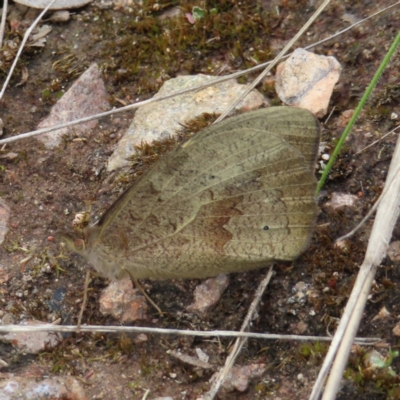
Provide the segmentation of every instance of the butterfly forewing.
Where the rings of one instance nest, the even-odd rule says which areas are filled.
[[[223,272],[235,272],[260,267],[274,260],[293,260],[302,252],[309,241],[316,212],[315,192],[316,182],[313,172],[313,166],[319,141],[318,123],[308,111],[283,107],[276,107],[234,117],[200,132],[175,150],[166,155],[119,199],[101,219],[98,225],[88,229],[86,250],[82,252],[100,272],[110,277],[118,277],[127,270],[136,278],[184,278],[213,276]]]
[[[309,164],[310,168],[314,171],[314,164],[319,144],[319,123],[311,113],[304,109],[288,107],[270,107],[272,108],[262,109],[240,115],[240,116],[227,119],[221,122],[217,125],[212,126],[206,130],[205,135],[214,135],[221,131],[232,129],[245,129],[249,128],[269,131],[283,138],[293,146],[299,150]],[[203,140],[203,138],[196,135],[193,139],[193,145],[195,145],[197,140]]]

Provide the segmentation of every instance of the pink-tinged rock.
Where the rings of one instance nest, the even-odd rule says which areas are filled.
[[[293,333],[299,335],[305,334],[306,333],[308,329],[308,325],[305,322],[301,321],[299,322],[298,322],[294,328]]]
[[[133,340],[135,344],[139,344],[145,342],[149,341],[148,340],[148,338],[146,334],[142,333],[137,335],[133,338]]]
[[[110,105],[107,99],[108,97],[103,80],[102,80],[100,71],[97,64],[92,64],[78,79],[53,107],[48,117],[39,124],[38,129],[57,125],[86,117],[109,110]],[[44,143],[47,148],[53,148],[59,145],[63,135],[73,132],[79,136],[88,133],[98,125],[98,120],[93,120],[87,122],[54,131],[40,135],[38,139]]]
[[[231,392],[236,389],[241,392],[246,391],[252,379],[261,377],[266,370],[266,364],[251,364],[246,366],[234,366],[230,371],[225,379],[222,384],[222,386],[226,391]],[[218,374],[216,374],[210,379],[212,380]]]
[[[197,312],[204,313],[216,304],[229,283],[229,278],[225,275],[220,275],[216,277],[208,279],[201,284],[196,287],[194,295],[194,303],[188,306],[187,310],[191,312]]]
[[[112,282],[103,292],[100,299],[100,312],[104,315],[110,315],[122,322],[133,322],[137,320],[143,320],[148,318],[147,314],[148,306],[145,298],[138,289],[134,289],[130,278],[118,281]]]
[[[31,354],[36,354],[44,350],[56,347],[62,340],[62,338],[60,334],[56,332],[11,332],[1,336],[2,341],[11,343],[14,347],[18,349],[19,351]],[[44,322],[29,320],[27,321],[22,321],[19,325],[27,326],[32,325],[32,326],[44,324],[42,323]]]
[[[172,350],[168,350],[167,353],[168,354],[181,361],[184,363],[200,368],[206,369],[210,369],[214,368],[214,366],[206,361],[204,361],[196,357],[191,356],[187,354],[184,354],[179,351]]]
[[[338,117],[336,125],[339,128],[345,128],[350,120],[354,114],[354,110],[350,109],[342,112],[340,116]]]
[[[392,328],[392,333],[396,336],[400,336],[400,323],[398,323],[398,325],[397,323],[393,329]]]
[[[387,309],[385,306],[383,306],[378,313],[379,314],[376,314],[372,320],[373,321],[381,320],[385,320],[389,318],[391,315],[391,314]]]
[[[0,399],[5,400],[31,400],[35,399],[70,400],[88,400],[83,389],[78,382],[78,381],[72,378],[66,378],[56,377],[39,380],[35,379],[29,379],[25,377],[15,377],[11,378],[0,380]]]
[[[338,61],[333,57],[320,56],[302,49],[296,49],[290,57],[285,62],[278,65],[276,76],[276,90],[279,97],[285,104],[307,109],[319,118],[325,116],[327,112],[330,98],[334,87],[340,77],[341,67]]]

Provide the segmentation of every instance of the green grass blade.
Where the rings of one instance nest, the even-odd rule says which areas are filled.
[[[365,104],[367,100],[372,92],[388,63],[391,57],[395,51],[400,41],[400,32],[399,32],[393,43],[382,62],[375,74],[359,103],[353,115],[345,129],[338,143],[335,148],[327,165],[323,172],[321,178],[318,183],[317,190],[316,194],[318,194],[323,186],[335,160],[339,153],[343,145],[345,140],[352,128],[362,108]]]

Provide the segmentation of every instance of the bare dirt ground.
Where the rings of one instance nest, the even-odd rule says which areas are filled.
[[[96,61],[100,65],[112,105],[121,106],[117,99],[128,101],[152,97],[164,81],[179,74],[218,73],[215,66],[226,64],[224,74],[268,60],[292,37],[315,10],[310,1],[232,1],[200,3],[179,2],[184,14],[175,19],[160,19],[161,15],[178,2],[145,2],[140,8],[130,10],[98,7],[94,4],[77,11],[69,22],[55,23],[43,49],[25,51],[22,62],[30,73],[25,85],[15,87],[20,79],[17,73],[0,104],[6,137],[34,129],[62,93],[87,66]],[[59,148],[50,152],[35,138],[9,144],[0,154],[16,153],[17,157],[11,160],[0,158],[0,195],[11,208],[10,229],[0,251],[4,278],[0,287],[2,315],[10,315],[16,323],[27,318],[49,322],[60,316],[63,324],[76,323],[87,265],[79,257],[62,250],[58,241],[48,241],[56,232],[69,229],[75,212],[90,210],[92,217],[101,214],[117,197],[120,190],[110,183],[116,178],[106,173],[105,165],[118,140],[118,132],[129,125],[132,113],[102,119],[98,128],[79,143],[67,136]],[[334,240],[352,228],[368,211],[381,193],[396,139],[393,135],[359,155],[354,153],[379,138],[399,123],[391,114],[400,115],[400,56],[396,53],[356,126],[319,199],[321,210],[310,249],[293,265],[279,265],[251,328],[255,332],[320,335],[333,332],[348,298],[366,247],[371,222],[353,239],[347,252],[333,247]],[[36,356],[23,355],[5,343],[0,346],[0,355],[10,366],[2,371],[39,377],[56,375],[79,377],[89,399],[141,399],[147,389],[151,389],[150,399],[162,395],[180,399],[196,399],[207,390],[212,372],[200,372],[165,353],[170,348],[192,355],[197,346],[210,355],[210,363],[223,366],[231,340],[148,335],[145,342],[135,342],[135,336],[104,334],[67,334],[59,347]],[[334,112],[323,128],[323,139],[330,150],[344,128],[339,119],[342,112],[354,108],[400,28],[400,8],[397,7],[314,49],[315,53],[336,56],[344,69],[331,101]],[[243,393],[221,394],[220,399],[307,398],[327,348],[324,344],[255,340],[251,339],[242,352],[236,364],[265,363],[268,370]],[[194,288],[199,281],[176,281],[144,282],[149,294],[167,313],[162,319],[151,309],[152,318],[140,324],[148,326],[206,330],[239,330],[263,270],[235,275],[218,305],[203,317],[184,311],[192,301]],[[385,347],[378,350],[384,355],[398,348],[398,338],[391,334],[400,314],[400,269],[389,260],[380,267],[358,336],[383,337]],[[367,349],[358,348],[353,352],[338,399],[400,399],[400,357],[393,358],[393,376],[386,370],[372,373],[361,361]],[[392,1],[334,1],[296,46],[303,47],[326,37],[393,3]],[[85,324],[118,324],[98,312],[98,295],[108,282],[97,277],[92,284],[89,304],[84,315]],[[355,207],[334,211],[324,206],[333,192],[351,193],[359,197]],[[305,304],[288,303],[293,287],[300,281],[310,285],[313,292]],[[218,11],[193,26],[184,15],[195,5]],[[264,84],[257,88],[277,104],[276,96],[270,85]],[[55,70],[52,65],[67,56],[71,67]],[[384,305],[391,315],[383,320],[372,320]],[[8,33],[8,40],[18,40],[18,31]],[[399,239],[400,231],[396,227],[393,240]],[[2,64],[2,78],[7,67]],[[30,255],[28,263],[20,262]]]

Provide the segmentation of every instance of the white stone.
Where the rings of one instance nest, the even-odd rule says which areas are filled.
[[[358,197],[354,195],[343,193],[336,192],[332,193],[331,198],[326,204],[327,207],[330,207],[334,209],[339,209],[345,207],[350,207],[354,206],[354,205],[358,199]]]
[[[64,9],[80,8],[94,0],[56,0],[49,9],[51,10]],[[42,9],[46,8],[49,3],[49,0],[15,0],[15,2],[20,4],[34,8]]]
[[[395,241],[391,242],[387,251],[387,254],[391,261],[396,263],[400,262],[400,241]]]

